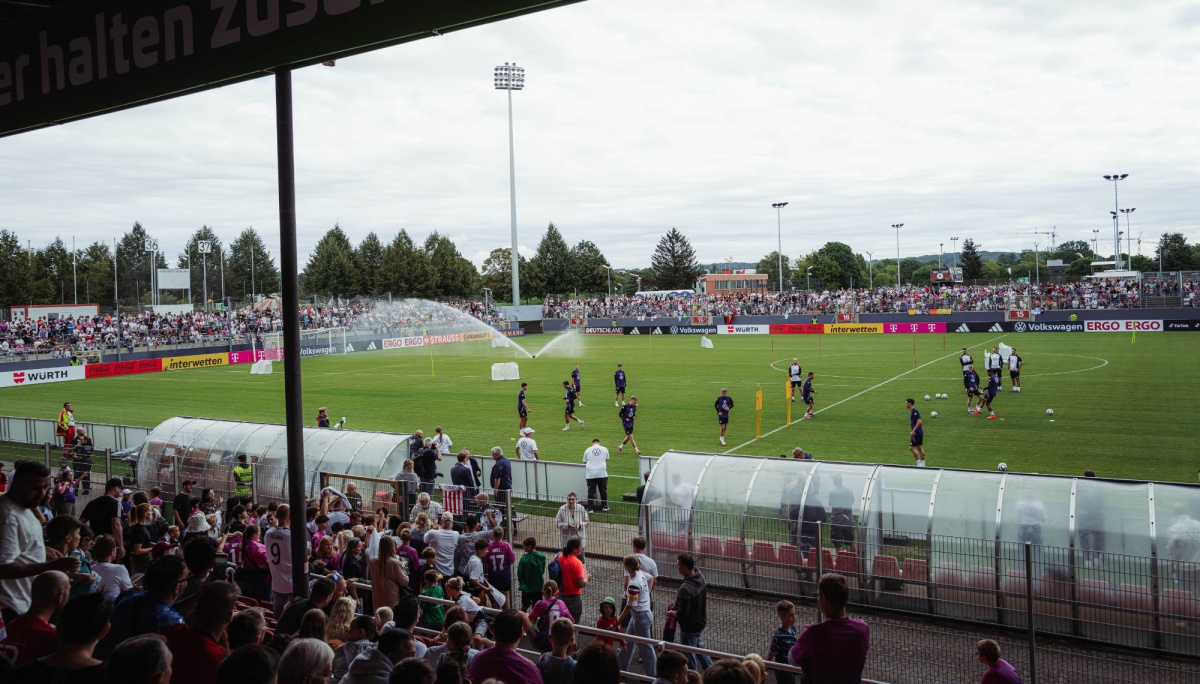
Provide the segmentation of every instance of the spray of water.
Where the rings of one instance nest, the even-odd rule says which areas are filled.
[[[536,358],[521,345],[478,319],[464,312],[439,302],[417,299],[403,299],[381,304],[364,321],[373,326],[386,327],[395,333],[407,330],[415,334],[427,333],[432,334],[459,332],[484,332],[490,334],[495,347],[510,347],[531,359]]]
[[[583,352],[583,336],[575,330],[571,330],[556,336],[538,352],[536,356],[549,356],[559,358],[579,358]]]

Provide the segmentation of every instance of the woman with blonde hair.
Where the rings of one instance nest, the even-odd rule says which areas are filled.
[[[297,638],[289,644],[279,661],[276,673],[276,684],[326,684],[332,680],[334,652],[324,640],[307,638]]]
[[[327,621],[324,636],[327,643],[335,649],[344,643],[346,634],[354,617],[357,606],[356,600],[344,595],[334,603]]]
[[[369,560],[369,572],[373,597],[373,604],[381,606],[392,606],[397,603],[402,590],[409,585],[409,575],[398,558],[394,538],[390,536],[385,536],[380,540],[379,549],[379,555]]]
[[[334,548],[334,538],[331,536],[324,536],[320,540],[313,554],[313,561],[322,561],[328,572],[331,572],[340,570],[340,559]]]

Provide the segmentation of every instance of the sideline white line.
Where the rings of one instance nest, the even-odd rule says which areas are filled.
[[[955,351],[916,367],[848,397],[816,411],[814,415],[826,411],[910,374],[959,353]],[[790,423],[779,427],[766,433],[760,438],[755,438],[720,453],[728,454],[761,440],[800,422],[803,419],[798,419]],[[986,346],[1007,336],[1006,334],[987,341],[980,346]]]

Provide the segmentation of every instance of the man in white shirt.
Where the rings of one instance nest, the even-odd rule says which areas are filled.
[[[530,460],[535,461],[539,460],[538,455],[538,448],[535,440],[529,436],[536,431],[531,428],[525,427],[520,430],[521,436],[516,443],[516,447],[518,454],[520,460],[526,461]]]
[[[424,539],[427,546],[433,548],[437,554],[435,564],[436,570],[445,577],[449,577],[455,573],[454,560],[455,550],[459,541],[460,535],[452,529],[454,518],[450,513],[444,513],[440,519],[440,528],[428,530]]]
[[[1011,392],[1020,393],[1020,371],[1023,366],[1023,361],[1014,348],[1012,348],[1009,353],[1008,362],[1010,378],[1012,385]]]
[[[610,456],[607,448],[600,445],[600,439],[593,439],[592,446],[585,450],[583,457],[588,492],[587,507],[591,512],[604,511],[609,511],[607,492],[607,486],[608,476],[606,463]],[[599,489],[599,499],[595,496]]]
[[[409,522],[415,522],[420,513],[425,513],[432,524],[436,524],[444,511],[441,504],[432,500],[429,494],[423,492],[417,497],[417,502],[412,508],[409,515]]]
[[[446,456],[450,455],[453,442],[443,431],[441,426],[435,426],[435,435],[432,439],[432,443],[440,455]]]
[[[47,562],[42,527],[34,511],[52,485],[51,471],[43,464],[28,461],[21,463],[13,470],[7,490],[0,498],[0,610],[7,621],[29,611],[33,579],[38,575],[51,570],[72,573],[78,570],[81,561],[77,557],[65,556]]]
[[[795,395],[802,385],[801,366],[798,362],[798,358],[793,357],[791,364],[788,369],[788,373],[790,381],[791,393],[791,401],[795,402]]]

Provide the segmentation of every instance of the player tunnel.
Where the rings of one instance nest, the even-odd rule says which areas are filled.
[[[1026,629],[1030,600],[1036,629],[1079,639],[1200,656],[1200,610],[1196,600],[1200,582],[1200,489],[1193,485],[773,458],[744,457],[671,451],[657,461],[646,490],[640,528],[648,532],[653,558],[671,568],[678,553],[692,554],[711,584],[781,596],[812,595],[817,572],[840,572],[851,582],[855,604]]]
[[[162,423],[149,433],[139,453],[137,464],[138,483],[142,488],[161,487],[164,492],[177,492],[180,483],[188,479],[196,482],[195,496],[204,488],[212,487],[224,498],[232,493],[234,483],[232,473],[238,454],[246,454],[253,467],[254,501],[286,500],[288,481],[285,425],[176,417]],[[318,472],[355,477],[390,478],[399,472],[407,456],[410,435],[337,429],[304,428],[306,492],[314,497],[319,489]]]

